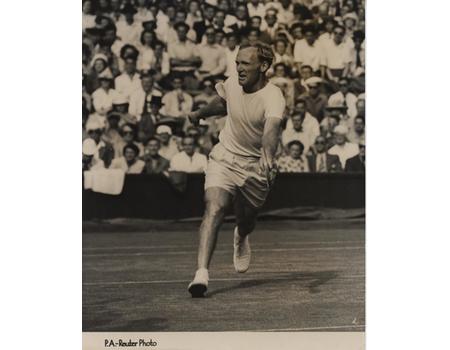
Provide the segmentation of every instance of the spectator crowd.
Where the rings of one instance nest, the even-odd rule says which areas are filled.
[[[189,112],[201,108],[216,96],[215,83],[236,74],[235,59],[240,45],[261,41],[273,47],[274,63],[268,73],[268,79],[282,90],[286,100],[285,120],[278,150],[278,165],[280,172],[361,172],[365,169],[365,0],[107,0],[83,0],[82,5],[82,38],[83,170],[103,168],[119,168],[130,174],[167,174],[171,171],[194,173],[204,172],[209,152],[216,143],[225,118],[221,116],[209,118],[197,127],[190,124],[186,117]]]

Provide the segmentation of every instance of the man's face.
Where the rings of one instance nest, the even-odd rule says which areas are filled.
[[[361,100],[363,99],[359,100],[358,100],[356,104],[357,114],[363,116],[365,116],[365,100]]]
[[[199,129],[198,129],[194,127],[192,128],[191,128],[187,131],[187,135],[195,140],[197,140],[200,135],[200,133]]]
[[[114,29],[110,29],[105,31],[104,36],[103,38],[105,42],[109,44],[113,44],[116,39],[116,31]]]
[[[315,141],[315,148],[317,152],[318,153],[322,153],[326,151],[326,139],[322,136],[318,136]]]
[[[110,0],[110,6],[113,11],[115,11],[115,12],[120,10],[120,6],[121,4],[120,0]]]
[[[151,103],[150,106],[150,110],[153,115],[157,115],[159,112],[160,107],[159,104]]]
[[[108,79],[100,79],[100,86],[104,89],[109,89],[111,85],[111,81]]]
[[[166,14],[170,21],[174,21],[176,14],[176,10],[174,6],[168,6],[166,9]]]
[[[297,40],[299,40],[303,38],[302,28],[300,27],[295,27],[292,31],[292,33],[293,37]]]
[[[141,78],[141,84],[144,91],[148,93],[149,92],[152,90],[153,86],[153,78],[149,76],[148,76]]]
[[[92,2],[90,1],[85,1],[83,4],[83,5],[82,9],[83,13],[88,14],[90,14],[92,10]]]
[[[282,56],[286,53],[286,44],[282,41],[281,40],[276,42],[275,47],[276,52]]]
[[[286,9],[290,6],[291,2],[291,0],[280,0],[280,2],[282,5],[284,9]]]
[[[248,35],[248,40],[250,43],[254,43],[258,41],[259,39],[259,35],[257,30],[251,30],[249,34]]]
[[[117,129],[118,127],[120,118],[119,118],[115,116],[113,118],[113,116],[108,119],[109,125],[111,129]]]
[[[343,145],[345,143],[346,139],[345,140],[345,135],[339,133],[335,133],[334,138],[336,144],[339,145]]]
[[[360,133],[364,132],[365,126],[364,122],[362,118],[355,118],[354,123],[354,130],[359,133]]]
[[[102,72],[106,67],[106,65],[103,59],[97,59],[94,63],[94,70],[98,73]]]
[[[227,45],[230,50],[234,50],[237,44],[237,40],[236,37],[232,36],[231,36],[227,38]]]
[[[225,36],[224,32],[220,31],[217,31],[215,37],[215,43],[220,44],[218,45],[222,45],[222,44],[224,40]]]
[[[301,68],[300,73],[301,71],[301,76],[303,80],[306,80],[312,77],[313,73],[311,69],[308,67],[303,67],[305,68]]]
[[[293,144],[289,149],[290,156],[294,159],[299,159],[301,155],[301,147],[297,144]]]
[[[341,42],[342,43],[344,35],[344,30],[342,28],[338,27],[336,28],[335,28],[333,32],[334,34],[334,41],[338,46]]]
[[[173,87],[174,90],[178,90],[182,88],[182,80],[179,78],[175,78],[172,83]]]
[[[292,116],[292,122],[294,130],[300,132],[302,128],[303,118],[301,115],[297,115],[297,114]]]
[[[159,137],[162,144],[166,145],[168,144],[170,139],[170,135],[167,133],[166,132],[158,134]]]
[[[278,77],[285,77],[285,70],[283,66],[281,65],[279,65],[275,67],[275,76]]]
[[[128,142],[132,142],[134,138],[134,134],[132,129],[130,127],[126,126],[122,129],[123,140],[128,143]]]
[[[208,95],[212,95],[214,92],[213,83],[210,81],[206,81],[203,83],[204,87],[204,92]]]
[[[134,150],[130,149],[132,148],[126,148],[124,154],[125,160],[128,162],[132,162],[136,159],[137,155]]]
[[[218,27],[222,27],[224,26],[225,14],[223,11],[218,11],[215,15],[214,20],[216,25],[220,26]]]
[[[196,1],[191,1],[189,4],[189,12],[192,14],[197,14],[197,12],[199,9],[199,3]]]
[[[129,74],[134,74],[136,70],[136,61],[133,59],[127,58],[125,61],[124,68],[125,72]]]
[[[257,17],[252,17],[251,20],[251,25],[250,23],[251,28],[260,29],[261,23],[261,19]]]
[[[310,46],[312,46],[314,44],[315,40],[315,36],[313,32],[309,31],[308,30],[305,34],[305,39]]]
[[[326,2],[324,2],[320,4],[318,8],[319,12],[319,16],[323,17],[327,15],[328,13],[328,3]]]
[[[333,32],[334,26],[334,25],[331,21],[327,21],[325,25],[325,28],[326,32],[331,33]]]
[[[209,6],[205,8],[204,15],[207,20],[212,21],[214,19],[215,13],[215,9]]]
[[[242,5],[238,5],[236,9],[236,17],[240,20],[245,20],[247,15],[246,8],[246,7]]]
[[[236,59],[236,63],[238,75],[238,80],[240,85],[244,87],[250,87],[257,83],[260,78],[261,74],[263,74],[262,69],[262,64],[259,60],[257,56],[257,49],[253,47],[247,47],[239,51]]]
[[[339,81],[339,87],[340,91],[344,94],[344,96],[348,93],[349,89],[348,82],[346,79],[343,79]]]
[[[187,31],[185,26],[178,26],[177,30],[176,30],[178,37],[179,40],[183,42],[186,40],[187,35]]]
[[[270,13],[265,16],[266,23],[271,27],[274,26],[277,21],[277,18],[275,14],[271,13]]]
[[[215,42],[215,34],[216,34],[214,29],[212,28],[208,28],[205,33],[207,41],[208,44],[213,45]]]
[[[157,155],[159,151],[160,147],[160,143],[156,140],[150,140],[146,147],[147,149],[147,153],[151,156],[153,157]]]
[[[184,23],[186,19],[186,14],[182,11],[178,11],[177,13],[176,11],[175,22],[175,23],[182,22]]]
[[[183,149],[186,153],[187,155],[191,156],[193,155],[195,150],[194,143],[194,139],[190,137],[187,137],[183,139]]]
[[[294,109],[294,114],[297,114],[300,115],[303,119],[306,113],[306,105],[304,101],[299,101],[295,104]]]

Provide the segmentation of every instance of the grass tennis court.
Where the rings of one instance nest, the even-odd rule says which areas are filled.
[[[84,222],[83,247],[83,331],[293,331],[365,331],[365,240],[363,219],[344,220],[288,221],[259,221],[256,230],[250,237],[252,252],[252,262],[247,273],[239,274],[234,271],[232,260],[232,233],[234,225],[230,222],[223,225],[210,270],[210,280],[206,299],[192,299],[187,289],[196,269],[197,239],[198,222],[156,222],[124,225]]]

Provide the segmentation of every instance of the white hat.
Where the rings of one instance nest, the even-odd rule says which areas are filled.
[[[94,155],[97,151],[97,146],[94,140],[90,138],[88,138],[83,141],[82,149],[82,153],[85,155],[90,156]]]
[[[91,115],[87,121],[85,127],[87,132],[92,131],[90,130],[102,129],[106,126],[104,124],[100,119],[100,118],[94,115]]]
[[[346,135],[348,131],[347,127],[346,127],[343,125],[338,125],[333,129],[335,130],[333,130],[335,134]]]
[[[350,19],[354,20],[355,24],[356,23],[358,22],[358,18],[356,14],[352,12],[350,12],[343,16],[343,21],[347,20],[345,19]]]
[[[106,64],[108,64],[108,59],[106,55],[101,53],[99,53],[95,55],[94,56],[91,61],[91,67],[93,67],[95,63],[95,62],[97,59],[101,59],[105,61]]]
[[[305,82],[306,85],[308,86],[317,84],[322,83],[322,79],[318,77],[312,77],[308,79]]]
[[[111,70],[109,68],[105,68],[99,75],[98,78],[101,79],[106,79],[113,80],[113,76]]]
[[[156,134],[160,134],[167,133],[170,135],[172,135],[172,131],[170,127],[166,125],[161,125],[159,126],[158,126],[156,130]]]

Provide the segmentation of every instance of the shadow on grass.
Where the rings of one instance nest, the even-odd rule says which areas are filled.
[[[280,273],[277,279],[269,278],[264,278],[245,281],[240,282],[239,284],[211,291],[205,296],[210,297],[215,295],[225,293],[230,291],[249,288],[269,284],[284,284],[292,282],[306,282],[306,287],[310,293],[320,293],[320,286],[337,277],[338,275],[337,271],[320,271],[318,272],[300,272]]]

